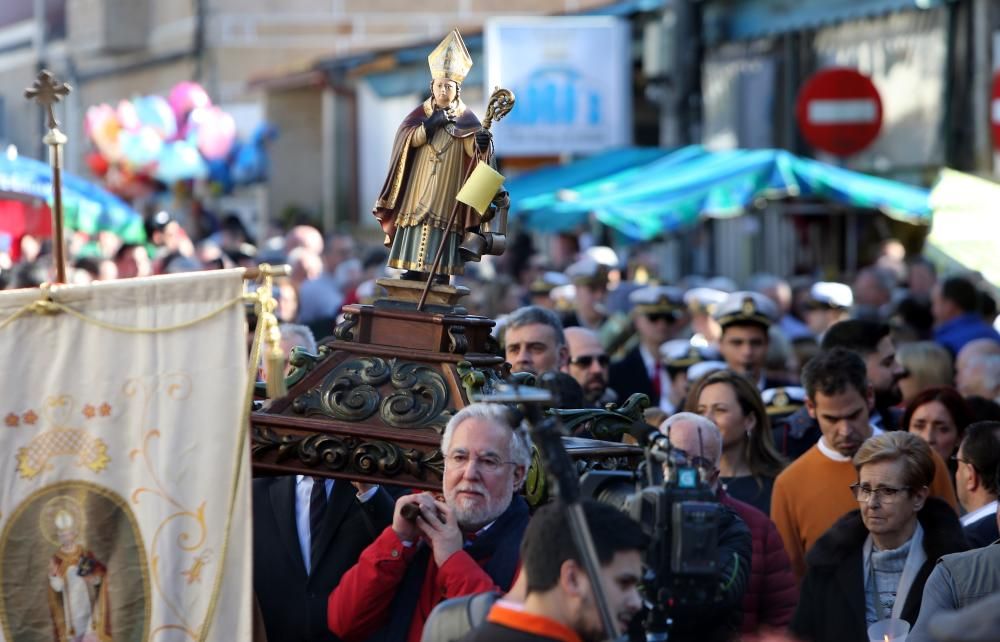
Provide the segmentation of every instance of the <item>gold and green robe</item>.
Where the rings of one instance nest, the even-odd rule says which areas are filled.
[[[464,230],[478,228],[481,218],[470,206],[456,202],[455,197],[475,165],[477,156],[474,135],[481,127],[477,118],[461,101],[457,101],[455,123],[438,129],[429,142],[423,124],[432,113],[432,103],[429,98],[406,118],[396,134],[389,173],[373,212],[386,234],[385,241],[390,250],[389,267],[429,273],[442,238],[446,235],[445,248],[437,274],[462,274],[464,263],[457,252]],[[449,230],[448,224],[456,207],[454,223]]]

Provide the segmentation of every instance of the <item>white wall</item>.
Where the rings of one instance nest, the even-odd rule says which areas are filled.
[[[371,88],[367,81],[358,82],[357,93],[357,109],[359,124],[358,176],[359,186],[359,221],[361,225],[377,228],[377,222],[370,213],[387,175],[392,146],[395,134],[406,115],[426,98],[417,95],[389,98],[381,98]]]

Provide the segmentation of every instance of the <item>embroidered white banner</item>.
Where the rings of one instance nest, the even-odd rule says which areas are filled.
[[[252,602],[249,467],[246,431],[247,352],[241,271],[232,270],[54,288],[47,303],[42,290],[0,291],[0,590],[0,640],[63,642],[249,640]]]

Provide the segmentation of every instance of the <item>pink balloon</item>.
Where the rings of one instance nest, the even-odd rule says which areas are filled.
[[[125,100],[121,100],[118,105],[116,112],[117,116],[122,128],[129,131],[133,131],[139,128],[141,124],[135,106],[131,101]]]
[[[119,120],[114,108],[107,104],[88,107],[85,117],[85,130],[100,152],[109,162],[115,162],[120,159],[121,153],[118,135],[121,128]]]
[[[203,156],[209,160],[219,160],[225,158],[231,149],[236,137],[236,123],[231,115],[215,106],[202,110],[199,114],[192,113],[192,120],[197,128],[197,145]]]
[[[117,115],[113,107],[103,102],[102,104],[90,106],[86,111],[84,121],[86,134],[92,137],[94,131],[102,126],[105,121],[109,120],[113,120],[117,122]]]
[[[189,81],[183,81],[174,86],[169,93],[168,102],[174,114],[179,127],[183,124],[186,117],[191,110],[201,107],[207,107],[211,105],[211,101],[206,91],[197,83]]]

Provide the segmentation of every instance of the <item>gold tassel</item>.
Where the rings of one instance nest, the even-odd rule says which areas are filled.
[[[280,332],[276,319],[269,332],[268,339],[269,345],[265,362],[266,376],[266,390],[268,398],[273,399],[282,397],[287,394],[287,388],[285,380],[285,372],[286,356],[280,345]]]
[[[257,290],[259,305],[258,323],[266,346],[264,361],[266,389],[268,399],[275,399],[287,395],[287,387],[285,379],[285,370],[286,356],[281,347],[281,335],[278,321],[275,313],[277,302],[273,295],[273,277],[268,265],[262,263],[261,268],[263,278]]]

